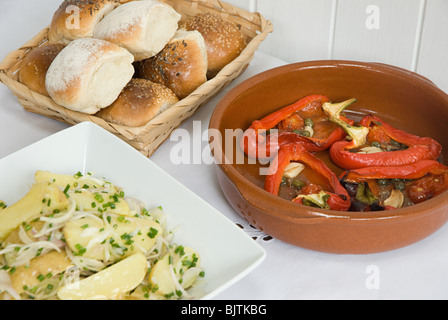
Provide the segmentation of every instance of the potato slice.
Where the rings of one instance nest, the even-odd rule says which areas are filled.
[[[107,235],[104,229],[104,223],[98,219],[90,217],[85,217],[85,218],[74,220],[67,222],[63,229],[64,237],[68,246],[77,255],[82,255],[83,257],[101,260],[105,260],[105,247],[104,236],[107,240]],[[100,235],[104,235],[103,239]]]
[[[133,216],[136,212],[131,212],[130,207],[126,200],[118,196],[119,192],[117,187],[108,182],[88,176],[84,176],[80,177],[68,175],[56,174],[46,171],[37,171],[35,175],[35,180],[38,182],[51,182],[63,189],[69,187],[67,191],[72,199],[76,202],[79,210],[84,211],[98,210],[111,212],[125,216]],[[91,192],[83,189],[97,190],[99,192]]]
[[[109,212],[129,217],[134,215],[136,213],[132,213],[128,204],[123,198],[114,197],[114,194],[108,193],[94,193],[85,190],[81,190],[75,193],[70,191],[70,198],[77,203],[77,206],[80,211],[94,211]]]
[[[3,244],[5,246],[8,244],[22,244],[22,242],[19,235],[20,229],[21,228],[17,228],[10,232],[8,236],[4,239]],[[25,235],[31,239],[33,239],[34,233],[36,229],[37,231],[41,230],[45,222],[41,221],[32,221],[27,224],[28,227],[29,225],[29,230],[25,231]]]
[[[0,242],[4,239],[23,222],[28,222],[48,213],[51,213],[55,210],[65,210],[68,206],[68,200],[65,194],[54,184],[45,182],[43,183],[34,184],[29,192],[25,196],[15,203],[7,207],[0,212]]]
[[[36,171],[35,176],[35,181],[38,183],[47,182],[51,182],[64,189],[69,184],[72,188],[76,184],[86,184],[92,187],[98,188],[103,186],[104,183],[100,182],[98,179],[90,178],[88,177],[90,176],[76,177],[73,175],[69,175],[57,174],[47,171]]]
[[[138,252],[145,253],[155,245],[158,236],[163,235],[163,230],[160,224],[150,219],[140,218],[127,218],[117,215],[110,215],[107,225],[103,221],[90,217],[70,221],[65,225],[63,230],[66,241],[71,250],[84,257],[100,260],[104,260],[106,256],[105,253],[106,246],[112,244],[113,249],[119,257],[128,256]]]
[[[113,265],[78,282],[61,287],[56,295],[62,300],[109,300],[118,299],[138,286],[143,280],[146,274],[147,268],[147,260],[143,253],[136,253]]]
[[[20,226],[9,233],[9,234],[4,240],[1,244],[5,247],[10,244],[14,244],[19,245],[24,244],[20,237]],[[24,230],[26,236],[31,239],[34,239],[34,234],[35,230],[40,230],[45,223],[41,221],[31,221],[26,225],[30,227],[27,231]],[[14,265],[17,256],[15,251],[13,252],[8,252],[4,254],[4,259],[5,257],[6,264],[11,266]]]
[[[152,292],[150,287],[147,285],[141,284],[125,299],[130,300],[165,300],[163,296],[155,292]]]
[[[180,282],[183,289],[187,289],[196,281],[197,277],[193,277],[184,282],[183,276],[188,269],[195,267],[199,267],[200,263],[200,255],[194,250],[192,248],[179,246],[175,246],[169,250],[167,254],[154,265],[149,275],[149,281],[151,285],[151,288],[157,288],[157,293],[165,296],[175,294],[178,290],[178,284],[175,283],[180,281]]]
[[[21,266],[16,268],[15,272],[11,274],[12,287],[20,294],[25,291],[24,287],[32,288],[37,285],[42,281],[41,277],[56,276],[63,272],[73,264],[68,258],[65,252],[52,251],[44,255],[39,256],[31,260],[30,264],[26,266]]]

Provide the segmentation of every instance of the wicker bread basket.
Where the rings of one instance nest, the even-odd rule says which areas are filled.
[[[127,127],[107,122],[98,117],[70,110],[58,105],[50,98],[33,91],[18,81],[18,73],[22,61],[31,50],[44,45],[48,43],[48,28],[44,29],[19,49],[9,53],[0,64],[0,81],[6,85],[16,96],[26,111],[36,113],[72,125],[87,121],[97,124],[125,141],[149,158],[180,124],[193,115],[198,108],[207,102],[242,73],[247,67],[252,59],[255,52],[261,43],[273,29],[271,22],[258,13],[251,13],[218,0],[161,0],[172,6],[184,19],[202,12],[209,12],[217,14],[239,26],[248,40],[248,45],[238,58],[222,69],[216,77],[206,82],[190,95],[159,115],[142,127]],[[121,0],[122,4],[130,0]]]

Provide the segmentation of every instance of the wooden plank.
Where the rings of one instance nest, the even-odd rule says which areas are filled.
[[[225,0],[225,2],[230,4],[234,6],[248,11],[252,11],[252,7],[256,0]]]
[[[373,62],[378,62],[390,64],[409,69],[412,67],[414,48],[418,26],[418,21],[420,6],[420,0],[339,0],[338,4],[333,55],[334,59],[346,59]]]
[[[448,1],[444,0],[427,0],[427,3],[425,12],[419,56],[417,63],[417,72],[428,78],[441,88],[443,90],[448,93],[448,79],[447,75],[448,69]]]
[[[258,0],[257,7],[258,11],[274,23],[274,32],[264,42],[260,47],[260,50],[275,56],[289,62],[296,62],[310,60],[327,59],[331,16],[332,0],[267,0]]]

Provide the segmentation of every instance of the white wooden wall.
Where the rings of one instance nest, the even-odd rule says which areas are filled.
[[[386,63],[414,71],[429,78],[447,93],[448,89],[448,0],[224,0],[234,5],[252,12],[259,12],[274,23],[274,31],[260,47],[260,51],[279,57],[288,62],[298,62],[307,60],[340,59]]]
[[[427,77],[448,93],[448,0],[222,0],[252,12],[259,12],[274,23],[274,31],[261,46],[260,50],[289,62],[324,59],[343,59],[387,63],[415,71]],[[0,0],[0,19],[15,28],[19,32],[2,31],[0,38],[5,47],[0,51],[6,53],[17,48],[47,25],[61,0],[39,0],[39,7],[27,5],[38,0]],[[12,9],[12,2],[27,11],[27,16],[35,16],[26,23],[19,23],[20,17]]]

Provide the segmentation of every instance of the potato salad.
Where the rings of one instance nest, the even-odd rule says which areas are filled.
[[[166,216],[162,207],[146,208],[144,202],[127,196],[124,191],[110,182],[96,177],[89,173],[84,175],[79,172],[73,175],[56,174],[46,171],[36,171],[34,183],[26,195],[11,205],[0,200],[0,299],[39,299],[82,300],[105,299],[134,299],[143,300],[192,298],[186,290],[195,284],[204,275],[199,254],[194,249],[173,243],[173,233],[167,229]]]

